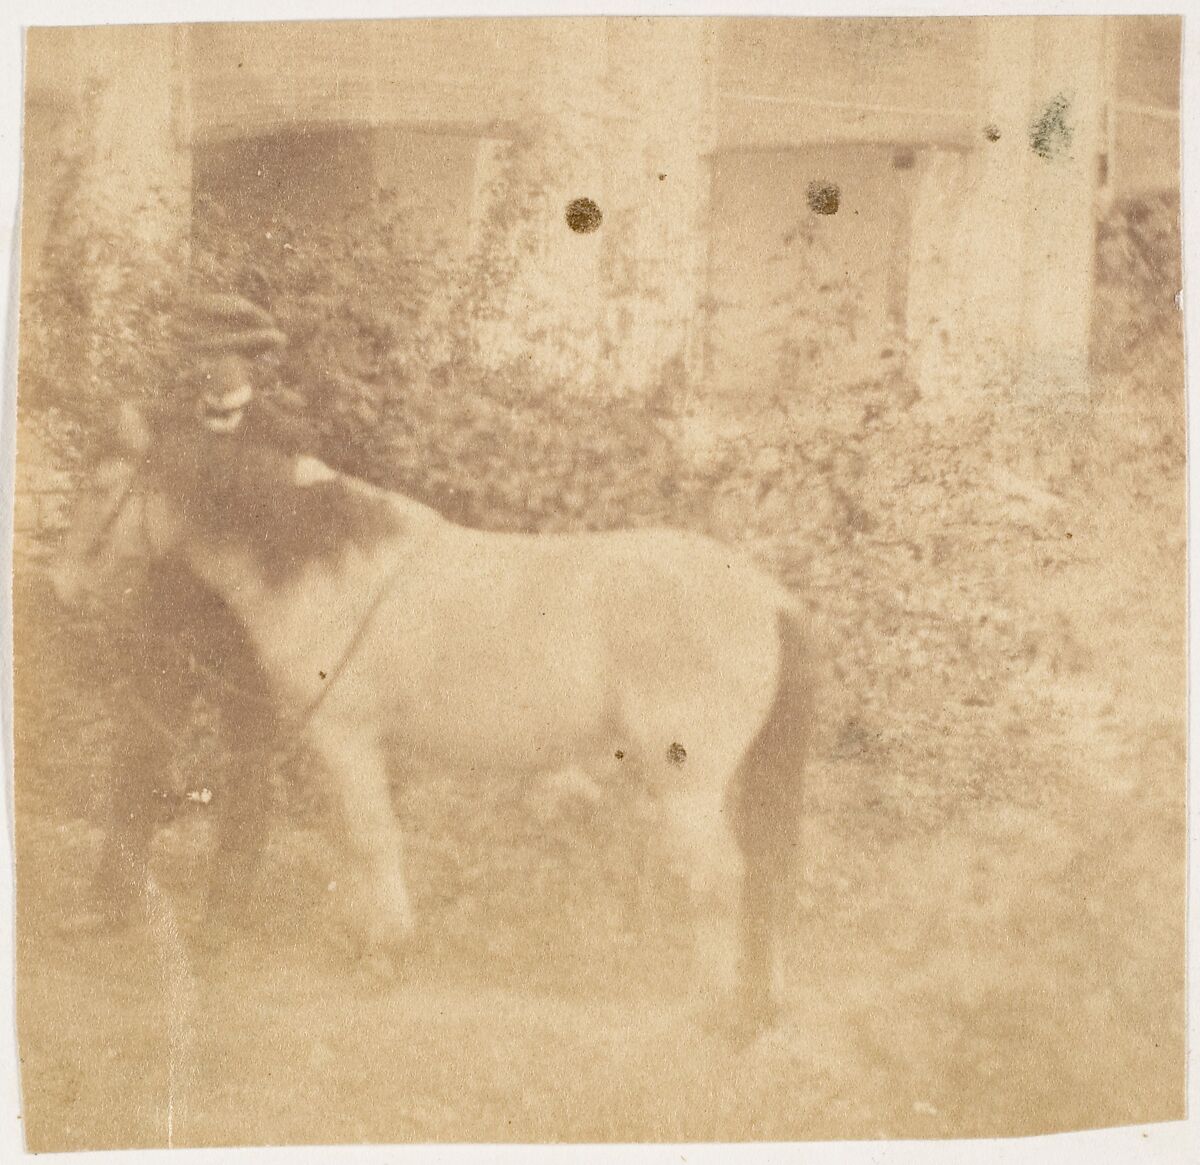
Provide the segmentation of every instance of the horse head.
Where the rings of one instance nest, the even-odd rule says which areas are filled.
[[[123,404],[97,455],[91,477],[77,495],[71,522],[47,573],[56,596],[64,605],[73,606],[96,599],[113,587],[115,578],[126,574],[135,561],[144,561],[151,548],[149,540],[154,525],[139,487],[152,448],[153,432],[142,410],[131,404]]]

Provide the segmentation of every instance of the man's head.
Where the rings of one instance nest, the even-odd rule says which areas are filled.
[[[227,353],[217,358],[203,374],[203,388],[197,407],[201,423],[213,432],[230,433],[239,427],[254,394],[253,373],[249,359],[237,353]]]
[[[195,406],[202,424],[215,432],[231,432],[237,428],[254,393],[256,379],[261,379],[258,362],[286,346],[286,336],[278,329],[268,308],[264,280],[253,279],[254,299],[240,291],[225,291],[206,286],[194,286],[181,302],[179,339],[189,354],[196,376],[197,398]]]

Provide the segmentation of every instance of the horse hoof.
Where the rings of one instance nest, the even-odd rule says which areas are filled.
[[[59,936],[67,938],[118,936],[132,927],[132,920],[126,915],[114,914],[100,910],[84,910],[75,912],[59,922],[54,930]]]
[[[198,952],[213,955],[226,953],[236,940],[236,933],[224,925],[221,920],[210,917],[200,916],[190,921],[191,943]]]
[[[220,903],[197,911],[190,919],[195,926],[206,928],[218,934],[226,933],[233,934],[248,934],[259,926],[258,921],[245,909],[235,903]]]
[[[402,954],[389,951],[374,950],[359,953],[353,962],[353,974],[367,992],[387,992],[399,986],[404,977],[404,958]]]
[[[361,967],[368,981],[376,983],[382,987],[392,987],[400,980],[400,970],[398,966],[396,957],[383,952],[374,952],[364,956],[361,963]]]
[[[772,1029],[778,1021],[780,1010],[777,1004],[770,1000],[757,1000],[752,1003],[745,1000],[729,1000],[710,1008],[701,1018],[701,1029],[707,1036],[723,1041],[738,1051],[747,1048]]]

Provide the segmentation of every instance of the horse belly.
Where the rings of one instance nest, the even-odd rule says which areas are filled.
[[[555,767],[592,750],[603,729],[603,703],[589,685],[563,685],[554,674],[526,675],[514,684],[502,675],[462,677],[437,691],[428,691],[398,710],[391,734],[423,761],[457,767],[491,767],[532,770]]]
[[[458,767],[487,766],[531,770],[555,767],[592,751],[603,732],[611,702],[601,656],[586,625],[571,613],[547,611],[535,621],[522,622],[522,632],[514,635],[512,626],[489,627],[469,618],[439,623],[441,634],[424,642],[409,640],[413,650],[397,654],[388,729],[403,746],[426,762]]]

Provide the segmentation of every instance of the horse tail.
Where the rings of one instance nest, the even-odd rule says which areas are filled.
[[[774,941],[785,908],[795,904],[802,800],[802,770],[812,730],[815,677],[813,634],[803,613],[791,601],[781,605],[778,618],[779,652],[775,696],[772,707],[742,761],[733,795],[732,823],[744,860],[743,908],[747,984],[768,1004]]]

